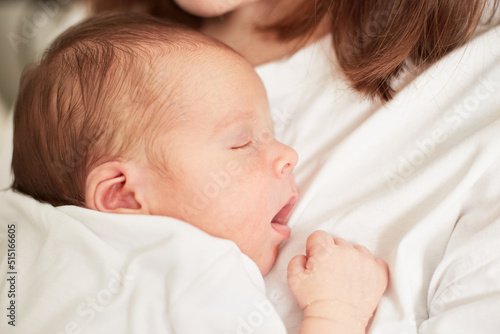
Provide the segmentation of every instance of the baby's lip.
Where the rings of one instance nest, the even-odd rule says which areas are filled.
[[[295,190],[289,199],[279,212],[275,215],[271,221],[271,223],[276,223],[282,225],[286,225],[290,217],[292,211],[297,201],[298,195]]]
[[[287,202],[279,212],[275,215],[271,221],[272,228],[286,239],[290,237],[291,232],[290,228],[287,224],[288,220],[295,205],[297,201],[297,197],[298,197],[296,192],[294,192]]]

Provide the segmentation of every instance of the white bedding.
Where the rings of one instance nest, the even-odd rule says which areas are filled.
[[[201,334],[242,332],[285,334],[285,328],[270,301],[266,299],[264,283],[258,267],[246,256],[242,254],[233,242],[213,237],[190,225],[168,217],[108,214],[71,206],[55,208],[22,195],[9,192],[0,192],[0,199],[4,205],[1,215],[2,251],[7,248],[5,232],[10,230],[15,238],[14,261],[6,276],[13,281],[1,280],[2,314],[0,333],[46,334],[53,333],[90,333],[94,334],[123,333],[135,334],[152,333]],[[12,318],[4,317],[11,314],[5,301],[13,301]],[[1,268],[8,268],[7,259],[2,252]]]
[[[500,163],[500,29],[481,35],[465,49],[458,50],[407,84],[393,101],[384,106],[364,100],[349,91],[339,75],[331,76],[327,39],[301,51],[289,59],[264,65],[257,69],[268,90],[278,138],[298,150],[300,159],[295,172],[301,198],[291,218],[292,236],[282,248],[277,264],[265,279],[269,298],[274,302],[290,333],[296,333],[301,320],[301,313],[286,287],[286,265],[293,255],[303,252],[306,237],[315,229],[323,229],[334,235],[365,246],[389,263],[391,274],[390,286],[379,307],[369,332],[384,334],[498,333],[500,326]],[[58,209],[19,202],[27,207],[30,234],[37,237],[18,248],[19,274],[27,283],[18,289],[24,304],[20,309],[18,321],[25,324],[50,318],[54,313],[75,312],[60,306],[70,302],[78,305],[72,294],[86,287],[86,278],[78,274],[79,267],[105,268],[106,261],[112,261],[115,243],[112,228],[99,228],[101,240],[107,240],[109,251],[96,252],[93,247],[95,235],[84,231],[70,238],[62,234],[61,221],[53,218]],[[163,307],[164,295],[151,293],[147,300],[139,295],[130,298],[129,314],[112,318],[117,325],[130,317],[143,316],[149,333],[161,332],[161,320],[151,310]],[[15,204],[0,202],[1,269],[6,269],[6,225],[19,220],[7,209]],[[6,281],[1,281],[1,309],[6,310]],[[141,233],[141,224],[137,223],[138,237],[155,241],[156,233]],[[58,279],[74,279],[75,285],[59,290]],[[0,327],[2,333],[15,333],[3,317]],[[94,288],[107,285],[108,273],[100,272],[101,281]],[[28,328],[23,333],[45,333],[45,328]],[[110,219],[110,226],[120,225],[121,218]],[[85,262],[74,261],[83,253]],[[18,237],[29,234],[20,229]],[[18,196],[3,194],[15,201]]]

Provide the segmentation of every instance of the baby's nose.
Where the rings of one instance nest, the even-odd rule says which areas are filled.
[[[278,154],[274,161],[273,168],[275,176],[280,177],[289,176],[287,175],[291,174],[298,161],[298,155],[296,151],[292,148],[290,146],[279,143],[280,146]]]

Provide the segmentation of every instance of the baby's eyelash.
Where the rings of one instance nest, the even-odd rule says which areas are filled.
[[[246,147],[250,145],[251,143],[252,145],[253,140],[251,140],[249,141],[243,145],[232,147],[230,148],[233,149],[241,149]]]

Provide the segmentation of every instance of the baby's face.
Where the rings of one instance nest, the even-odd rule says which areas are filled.
[[[245,254],[255,261],[263,274],[268,273],[275,261],[279,245],[290,236],[290,229],[286,224],[297,197],[297,193],[292,172],[297,162],[297,154],[292,148],[277,141],[273,135],[273,126],[265,90],[255,71],[243,60],[228,52],[219,53],[207,62],[191,63],[190,75],[183,87],[188,87],[183,114],[161,140],[172,180],[166,180],[157,175],[151,179],[154,195],[148,204],[152,214],[174,217],[185,221],[214,236],[234,241]]]

